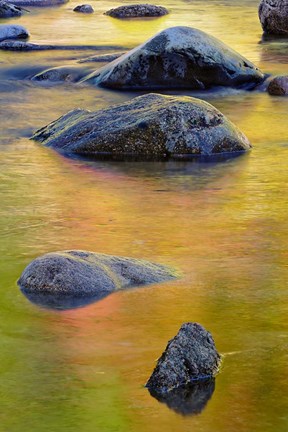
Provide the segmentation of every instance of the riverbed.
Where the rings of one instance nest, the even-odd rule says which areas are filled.
[[[288,354],[288,310],[287,261],[288,239],[287,172],[288,146],[288,98],[270,97],[266,92],[220,91],[201,96],[218,108],[247,135],[254,149],[245,155],[220,161],[103,161],[67,158],[28,139],[33,131],[76,107],[94,110],[131,99],[140,93],[110,91],[86,85],[80,86],[70,83],[47,85],[29,80],[32,72],[55,66],[70,65],[90,55],[124,51],[135,46],[165,28],[180,25],[196,27],[217,37],[253,62],[266,73],[288,74],[288,39],[263,40],[257,13],[258,0],[204,1],[164,0],[160,3],[171,11],[169,15],[155,19],[121,21],[102,14],[116,5],[113,1],[91,2],[96,14],[84,15],[74,13],[73,8],[80,3],[74,0],[60,7],[35,9],[18,19],[4,21],[24,25],[31,33],[30,42],[72,45],[79,49],[36,52],[0,52],[0,100],[1,124],[0,147],[0,231],[1,271],[0,430],[4,432],[113,432],[196,431],[201,432],[286,432],[288,428],[288,382],[286,378]],[[47,252],[66,249],[80,249],[145,259],[175,267],[184,277],[172,282],[119,292],[86,307],[64,311],[45,309],[31,303],[21,294],[16,282],[26,265],[33,259]],[[144,386],[167,342],[185,321],[198,321],[213,334],[217,348],[224,356],[223,367],[216,379],[214,392],[198,412],[185,416],[153,398]],[[191,91],[169,93],[193,95]],[[98,65],[89,63],[89,68],[97,69]]]

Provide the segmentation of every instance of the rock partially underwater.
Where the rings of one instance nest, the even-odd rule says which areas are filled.
[[[118,290],[167,281],[176,277],[175,272],[169,268],[161,265],[138,259],[113,256],[84,251],[65,251],[61,252],[49,253],[32,261],[23,272],[18,282],[23,293],[32,301],[47,307],[64,308],[77,307],[100,299]]]
[[[288,0],[262,0],[259,6],[259,16],[260,20],[263,30],[266,34],[283,35],[288,35]]]
[[[146,386],[153,395],[166,396],[173,390],[178,389],[183,393],[183,387],[191,385],[191,383],[202,380],[212,379],[218,371],[220,366],[221,358],[216,349],[214,341],[210,333],[197,323],[184,323],[181,327],[178,333],[173,339],[169,341],[164,353],[160,357],[154,370],[146,385]]]
[[[9,39],[26,39],[29,37],[29,33],[23,26],[19,25],[15,25],[3,24],[4,25],[0,25],[0,41],[3,41]]]
[[[110,155],[138,155],[147,158],[188,156],[195,155],[210,155],[224,153],[242,152],[249,150],[251,146],[247,138],[221,113],[215,108],[206,102],[189,97],[166,96],[155,94],[150,94],[137,97],[125,103],[94,112],[78,109],[69,112],[63,116],[39,130],[31,138],[61,152],[95,156],[103,154]]]
[[[113,62],[95,71],[84,79],[96,85],[114,89],[131,90],[153,90],[169,88],[208,89],[214,86],[237,87],[253,88],[265,78],[262,72],[252,63],[217,39],[199,30],[188,27],[175,27],[164,30],[141,45],[130,51]]]
[[[92,6],[88,4],[82,4],[84,5],[79,5],[74,8],[73,11],[79,13],[90,14],[94,13],[94,10]]]
[[[3,18],[8,18],[21,16],[23,12],[22,9],[18,7],[13,4],[3,0],[0,0],[0,19]]]
[[[149,4],[136,4],[132,5],[125,5],[109,10],[104,14],[116,18],[131,18],[152,17],[158,17],[166,15],[169,13],[167,9],[161,6],[157,6]]]
[[[273,78],[270,82],[268,86],[268,92],[270,95],[279,96],[288,96],[288,75],[284,76],[277,76]]]

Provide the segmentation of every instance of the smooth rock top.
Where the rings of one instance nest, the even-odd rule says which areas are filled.
[[[81,13],[85,13],[89,14],[94,13],[94,10],[92,6],[88,4],[82,4],[84,5],[79,5],[74,8],[73,11],[76,12]]]
[[[269,84],[268,89],[268,93],[272,95],[279,96],[287,96],[288,94],[288,75],[286,76],[278,76],[272,79]]]
[[[184,323],[181,327],[178,333],[173,339],[169,341],[164,353],[160,357],[154,370],[146,385],[147,388],[159,394],[165,394],[176,388],[191,384],[191,382],[204,379],[211,378],[218,372],[221,360],[221,358],[216,349],[214,341],[210,333],[197,323]]]
[[[157,6],[149,4],[137,4],[135,5],[126,5],[115,8],[108,11],[104,14],[116,18],[127,18],[148,17],[157,17],[166,15],[169,13],[167,9],[161,6]]]
[[[0,41],[2,41],[8,39],[26,39],[30,36],[28,32],[23,26],[17,25],[2,24],[1,26],[0,24]]]
[[[259,16],[262,27],[265,33],[269,34],[282,35],[288,35],[288,0],[262,0],[259,6]]]
[[[162,31],[143,44],[130,51],[113,62],[97,70],[88,76],[85,80],[101,86],[116,89],[131,89],[135,90],[150,89],[178,88],[207,89],[214,86],[239,87],[252,88],[263,80],[264,76],[261,71],[249,61],[215,38],[199,30],[188,27],[174,27]]]
[[[250,149],[250,144],[247,138],[221,113],[211,105],[201,100],[189,97],[166,96],[155,94],[150,94],[137,97],[125,103],[94,112],[79,109],[71,111],[54,122],[39,130],[31,138],[62,152],[93,155],[102,154],[121,155],[130,154],[154,157],[161,156],[190,155],[200,154],[209,155],[217,153],[245,151]]]
[[[0,0],[0,18],[8,18],[12,17],[21,16],[22,15],[22,11],[21,8],[18,7],[13,4],[3,0]]]
[[[19,279],[18,283],[24,293],[43,294],[59,296],[86,297],[92,296],[99,299],[117,290],[122,289],[166,281],[175,277],[175,272],[164,266],[137,259],[113,256],[84,251],[65,251],[61,252],[49,253],[38,258],[31,262],[26,268]]]

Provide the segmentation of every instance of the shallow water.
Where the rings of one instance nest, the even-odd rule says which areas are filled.
[[[0,166],[1,336],[0,365],[0,430],[12,432],[45,431],[122,432],[191,431],[207,432],[288,431],[288,383],[286,377],[288,359],[287,218],[288,100],[257,92],[219,92],[205,96],[246,133],[254,147],[249,154],[221,162],[138,162],[90,161],[66,158],[29,140],[32,131],[75,107],[94,109],[126,100],[136,95],[70,84],[46,87],[24,79],[34,69],[73,63],[78,59],[95,53],[95,50],[54,51],[25,53],[0,52],[0,103],[1,109]],[[37,9],[20,19],[10,21],[29,27],[32,42],[102,46],[102,52],[132,47],[164,28],[176,25],[191,25],[210,32],[253,61],[264,71],[270,73],[287,73],[288,40],[277,40],[261,43],[261,30],[257,16],[257,1],[168,1],[160,3],[171,9],[171,14],[160,19],[118,21],[101,14],[116,4],[112,1],[92,2],[96,12],[88,17],[71,12],[77,1],[52,9]],[[18,289],[16,282],[24,267],[34,258],[46,252],[73,248],[141,258],[173,266],[184,274],[181,280],[115,294],[86,307],[63,312],[42,309],[28,302]],[[167,342],[185,321],[198,321],[212,332],[219,351],[225,355],[222,369],[216,380],[214,393],[201,414],[183,416],[159,402],[143,387]]]

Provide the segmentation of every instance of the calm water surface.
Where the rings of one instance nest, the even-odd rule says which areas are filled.
[[[232,432],[286,432],[288,428],[288,295],[287,278],[288,222],[287,191],[288,129],[287,125],[288,99],[271,97],[264,93],[225,92],[204,96],[240,127],[253,143],[253,151],[244,156],[218,163],[182,162],[98,162],[64,158],[53,151],[28,140],[33,130],[44,125],[76,106],[94,109],[127,100],[135,95],[67,84],[50,87],[34,84],[25,78],[34,70],[74,63],[79,59],[95,53],[93,49],[79,50],[24,53],[0,53],[0,82],[1,124],[0,147],[1,308],[0,393],[0,430],[4,432],[93,432],[152,432],[165,431]],[[120,21],[101,15],[116,4],[113,0],[100,2],[91,0],[96,12],[91,17],[72,13],[76,0],[56,9],[37,9],[14,22],[28,27],[33,42],[102,46],[102,52],[132,47],[164,28],[176,25],[190,25],[211,33],[253,61],[266,72],[283,74],[288,72],[288,40],[279,40],[261,43],[261,30],[257,15],[257,1],[183,1],[163,0],[161,4],[171,9],[171,14],[160,19]],[[34,258],[46,252],[73,248],[144,258],[176,267],[185,276],[181,280],[115,294],[87,307],[63,312],[42,309],[28,302],[19,291],[16,282],[23,269]],[[183,416],[154,399],[143,386],[167,342],[185,321],[198,321],[213,333],[219,351],[225,355],[222,371],[217,377],[214,394],[201,414]]]

